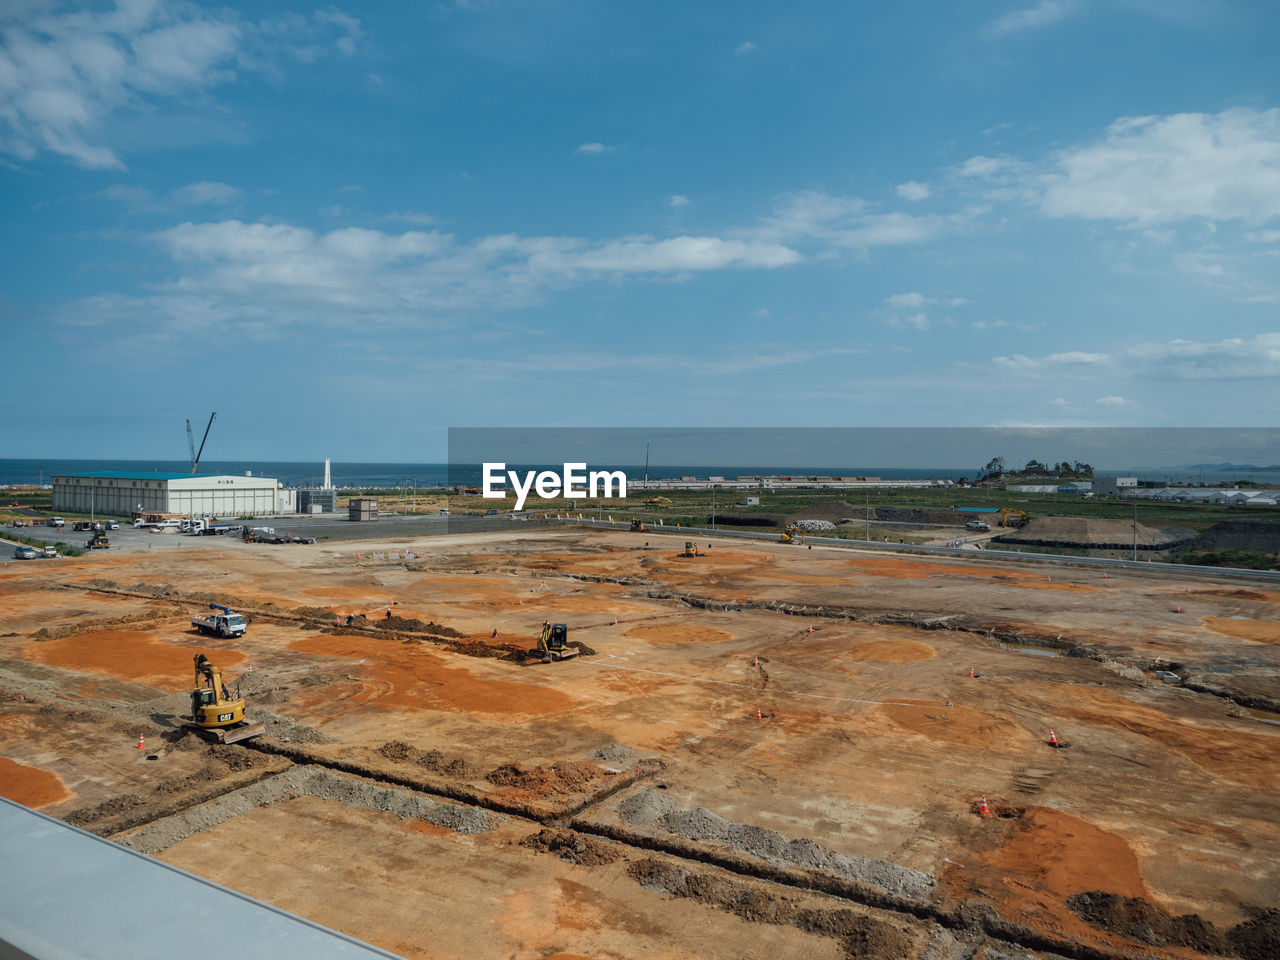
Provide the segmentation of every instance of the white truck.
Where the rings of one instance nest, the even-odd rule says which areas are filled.
[[[244,635],[247,629],[247,621],[243,615],[231,612],[228,606],[210,603],[210,609],[221,612],[205,617],[191,617],[191,624],[202,634],[211,634],[226,638],[232,638]]]

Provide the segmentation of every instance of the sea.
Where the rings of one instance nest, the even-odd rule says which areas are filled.
[[[687,465],[665,466],[650,464],[647,474],[650,479],[676,479],[683,476],[735,478],[739,476],[842,476],[875,477],[885,480],[956,480],[972,476],[974,471],[948,467],[910,468],[876,466],[788,465],[736,466],[714,465]],[[483,479],[480,465],[384,462],[331,463],[331,481],[335,487],[353,489],[450,486],[458,484],[479,485]],[[33,484],[50,485],[52,475],[111,470],[126,472],[190,472],[190,461],[156,460],[0,459],[0,487]],[[199,473],[272,477],[288,487],[320,487],[325,472],[322,461],[201,461]],[[1253,480],[1264,483],[1280,483],[1280,474],[1274,471],[1229,470],[1225,471],[1135,468],[1131,470],[1097,471],[1097,476],[1135,476],[1145,479],[1183,483]],[[643,479],[646,468],[642,465],[591,463],[591,469],[624,470],[631,481]],[[508,464],[508,469],[561,471],[561,464]]]

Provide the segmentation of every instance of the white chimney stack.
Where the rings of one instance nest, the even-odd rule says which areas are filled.
[[[326,457],[324,471],[324,478],[323,489],[331,489],[330,459]]]

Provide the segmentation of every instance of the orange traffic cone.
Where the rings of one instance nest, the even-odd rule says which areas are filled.
[[[757,708],[756,713],[756,719],[761,720],[765,719],[761,712],[759,708]]]
[[[979,812],[981,816],[988,816],[990,812],[987,799],[984,794],[981,798],[979,806]]]
[[[758,657],[754,657],[756,658],[753,658],[753,662],[752,666],[755,667],[759,667],[760,665]]]
[[[970,666],[968,673],[968,678],[975,678],[974,668]]]
[[[1183,612],[1181,611],[1181,607],[1179,604],[1175,609],[1175,613],[1181,614],[1179,613]]]
[[[618,626],[618,621],[616,616],[614,616],[612,625],[616,626],[617,624]]]
[[[144,736],[140,734],[137,746],[137,749],[141,750],[145,750],[145,743]]]
[[[1189,588],[1184,588],[1184,592],[1185,594],[1189,594]]]
[[[1051,728],[1048,744],[1056,748],[1060,746],[1060,743],[1055,733]]]

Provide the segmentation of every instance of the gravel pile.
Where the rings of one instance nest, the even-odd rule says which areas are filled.
[[[619,815],[626,823],[633,826],[648,827],[657,825],[665,815],[675,810],[674,802],[663,792],[654,788],[646,788],[623,801],[618,808]]]
[[[153,855],[191,836],[265,805],[279,803],[305,795],[391,813],[403,819],[419,819],[439,827],[466,834],[488,832],[501,818],[482,809],[437,802],[405,790],[381,787],[369,782],[336,774],[321,767],[297,766],[283,773],[174,815],[150,823],[127,836],[113,838],[117,843],[149,855]]]
[[[615,743],[606,746],[596,751],[593,755],[595,759],[622,766],[629,766],[635,764],[641,756],[638,752],[630,748]]]
[[[927,899],[936,886],[936,879],[928,874],[881,860],[849,856],[831,851],[807,839],[790,840],[776,831],[728,820],[704,808],[677,810],[672,800],[660,791],[651,788],[633,795],[618,807],[619,816],[629,825],[641,827],[657,827],[689,840],[724,844],[743,854],[781,866],[816,870],[875,886],[903,897],[919,900]]]

